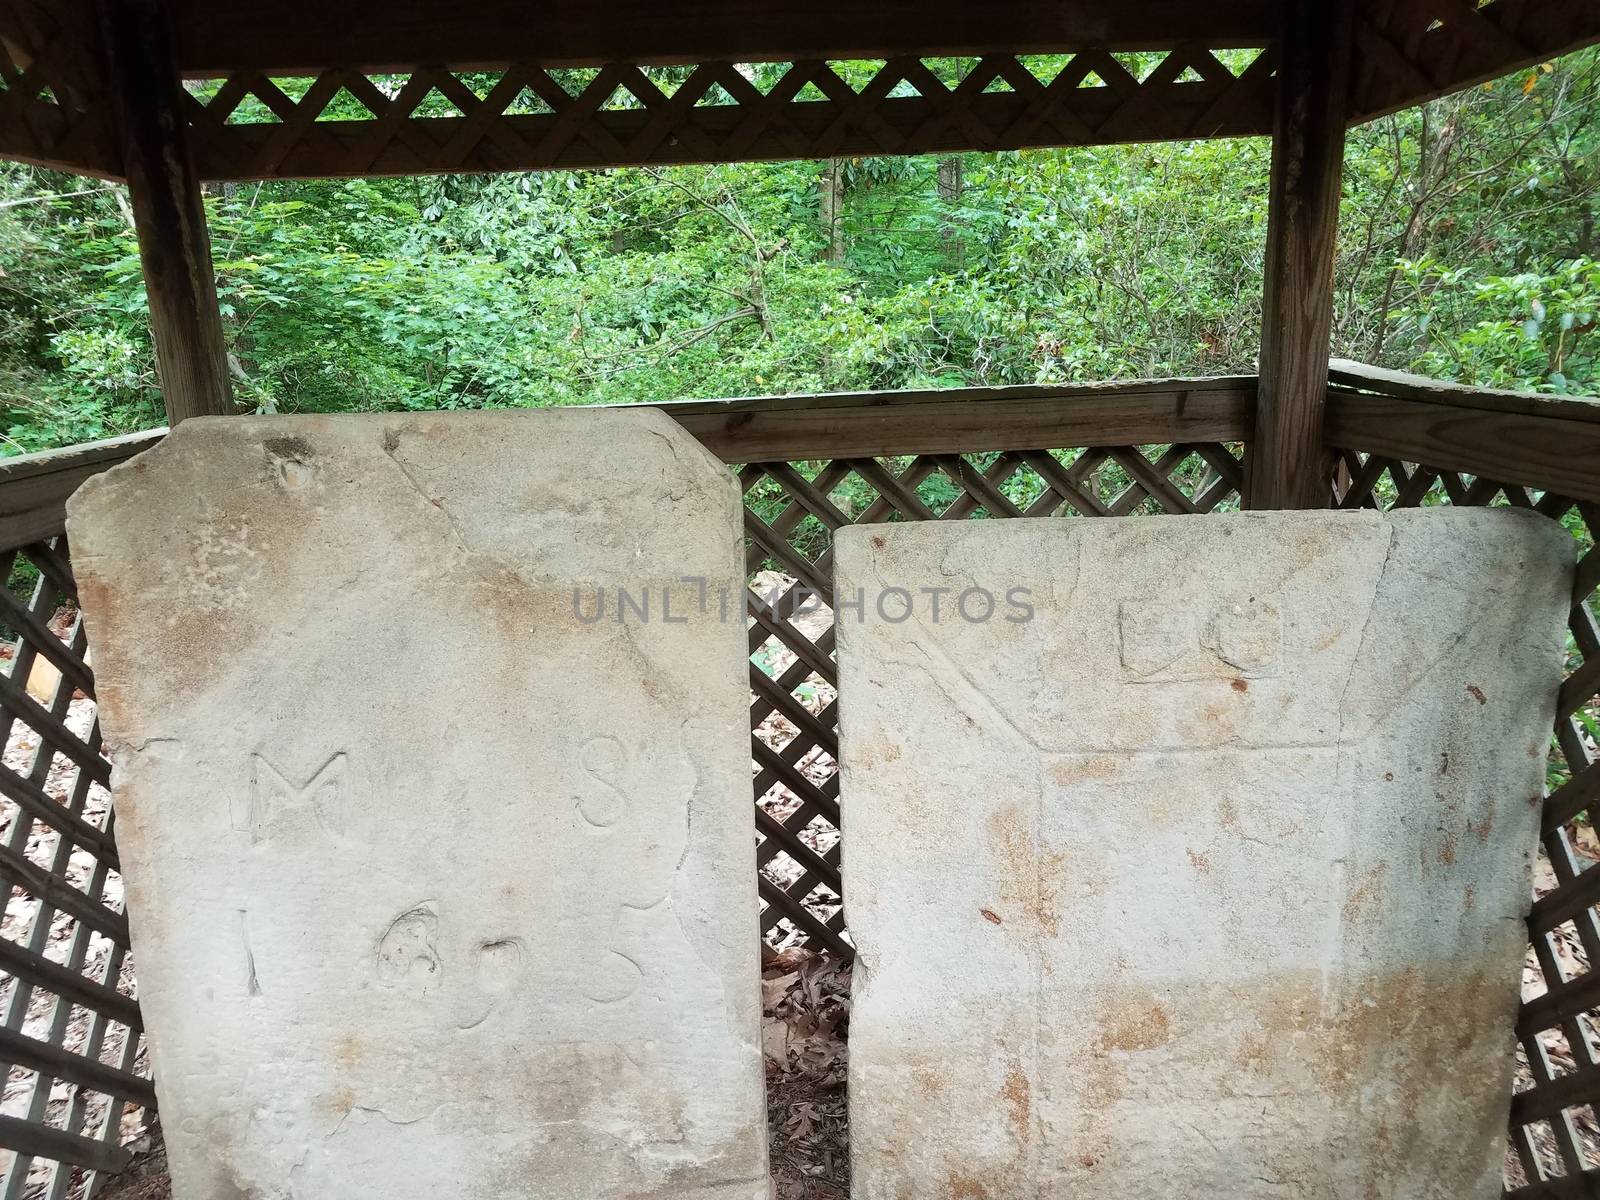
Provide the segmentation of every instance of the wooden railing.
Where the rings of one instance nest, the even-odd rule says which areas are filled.
[[[0,1184],[3,1200],[33,1197],[62,1200],[80,1195],[126,1163],[121,1122],[128,1109],[154,1111],[155,1098],[143,1052],[142,1020],[135,996],[109,786],[111,767],[103,753],[87,639],[62,524],[64,500],[86,477],[154,442],[145,436],[7,462],[0,474],[0,615],[8,639],[0,679],[0,880],[6,890],[5,931],[0,943],[0,1061],[8,1066],[8,1091],[21,1105],[0,1121],[0,1145],[17,1155]]]
[[[51,451],[0,459],[0,551],[13,550],[64,532],[66,499],[88,478],[153,446],[167,434],[165,428]]]
[[[1332,368],[1325,436],[1335,448],[1357,448],[1393,462],[1419,463],[1541,490],[1554,489],[1576,500],[1600,501],[1600,401],[1473,388],[1337,359]]]

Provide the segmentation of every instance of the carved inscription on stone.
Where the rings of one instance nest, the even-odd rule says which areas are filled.
[[[670,622],[581,621],[572,595],[659,592],[687,575],[734,595],[742,585],[739,494],[732,475],[662,413],[547,412],[187,421],[155,450],[94,480],[71,504],[70,522],[116,776],[119,844],[176,1199],[383,1200],[459,1195],[481,1200],[767,1200],[754,858],[749,830],[746,658],[741,624],[688,606]]]
[[[377,974],[386,986],[412,988],[422,995],[443,983],[444,967],[436,947],[439,919],[436,903],[429,901],[407,910],[390,924],[377,946]]]
[[[1123,601],[1118,617],[1124,678],[1132,682],[1161,683],[1227,677],[1256,678],[1276,672],[1282,651],[1282,599],[1276,596],[1227,598],[1212,604],[1198,606],[1170,600],[1149,602]]]
[[[622,778],[628,759],[623,743],[614,737],[600,736],[587,741],[579,752],[579,760],[590,780],[578,802],[578,807],[586,822],[596,830],[604,831],[617,824],[627,811],[628,799],[622,789]]]
[[[847,917],[861,957],[851,1022],[852,1194],[859,1200],[1226,1197],[1230,1200],[1492,1200],[1500,1195],[1505,1118],[1543,758],[1559,677],[1573,553],[1567,533],[1533,514],[1462,510],[1380,515],[1346,513],[906,525],[840,531],[836,545],[838,589],[967,585],[1030,588],[1037,613],[1029,624],[841,622],[839,634]]]
[[[303,830],[317,825],[329,835],[337,835],[345,829],[350,802],[347,755],[340,751],[325,760],[304,783],[295,783],[261,754],[252,755],[249,791],[239,795],[235,802],[234,829],[248,832],[253,843],[265,842],[276,829],[299,825]]]

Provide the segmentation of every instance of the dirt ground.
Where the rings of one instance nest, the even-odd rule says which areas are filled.
[[[141,1140],[147,1147],[139,1150],[129,1168],[109,1182],[98,1194],[101,1200],[171,1200],[171,1184],[167,1164],[165,1148],[160,1139],[158,1131]]]

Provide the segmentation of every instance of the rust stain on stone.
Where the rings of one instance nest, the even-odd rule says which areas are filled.
[[[1408,967],[1400,970],[1335,972],[1300,969],[1264,974],[1245,982],[1188,984],[1159,996],[1144,985],[1109,985],[1095,998],[1095,1024],[1071,1088],[1080,1109],[1079,1145],[1094,1150],[1069,1159],[1082,1170],[1140,1153],[1126,1138],[1124,1104],[1160,1076],[1165,1053],[1184,1063],[1196,1097],[1209,1092],[1220,1102],[1256,1094],[1265,1082],[1292,1104],[1315,1103],[1331,1125],[1360,1131],[1371,1151],[1365,1169],[1382,1187],[1373,1195],[1412,1194],[1407,1185],[1423,1175],[1437,1175],[1438,1195],[1466,1195],[1482,1167],[1468,1156],[1446,1165],[1419,1163],[1430,1133],[1457,1101],[1439,1087],[1439,1063],[1450,1062],[1469,1075],[1509,1071],[1508,1023],[1516,1006],[1515,987],[1496,971]],[[1308,1168],[1303,1146],[1269,1148],[1262,1168],[1283,1179],[1302,1178]],[[1462,1131],[1463,1144],[1485,1145],[1497,1133],[1493,1126]],[[1117,1050],[1155,1050],[1158,1057],[1144,1063]],[[1384,1088],[1383,1103],[1372,1109],[1372,1084]],[[1212,1064],[1211,1070],[1194,1074],[1200,1063]]]
[[[1002,900],[1008,909],[1023,914],[1040,934],[1053,938],[1060,930],[1059,893],[1067,859],[1067,854],[1048,851],[1035,845],[1032,814],[1015,804],[1008,804],[994,811],[988,819],[989,840],[1002,881]]]
[[[1102,1024],[1097,1046],[1101,1051],[1118,1050],[1132,1052],[1149,1051],[1167,1044],[1172,1038],[1171,1020],[1164,1004],[1152,994],[1131,998]]]
[[[1487,704],[1487,699],[1483,690],[1476,685],[1469,684],[1466,689],[1471,696],[1482,706]]]
[[[919,1095],[930,1099],[942,1093],[946,1085],[946,1080],[941,1072],[932,1067],[921,1066],[912,1068],[911,1075],[913,1085]]]
[[[1090,780],[1104,780],[1116,775],[1122,767],[1122,761],[1117,755],[1079,755],[1051,762],[1049,772],[1055,782],[1064,787]]]
[[[361,1061],[362,1055],[362,1048],[358,1039],[353,1033],[339,1039],[334,1048],[334,1059],[338,1066],[346,1072],[353,1071]]]
[[[1242,676],[1231,681],[1230,685],[1233,690],[1240,693],[1246,693],[1249,689],[1249,684]]]
[[[1002,918],[991,909],[985,907],[979,909],[981,916],[990,923],[997,926],[1003,924]]]
[[[1218,801],[1218,821],[1226,829],[1233,832],[1240,832],[1240,825],[1237,804],[1231,795],[1223,794]]]
[[[1009,1118],[1019,1141],[1025,1143],[1029,1140],[1032,1126],[1032,1109],[1031,1082],[1019,1064],[1012,1066],[1008,1072],[1000,1094],[1007,1104]]]
[[[1389,864],[1383,860],[1370,869],[1356,886],[1350,890],[1343,903],[1341,911],[1343,919],[1347,922],[1352,922],[1360,918],[1364,911],[1378,894],[1389,869]]]
[[[945,1188],[945,1200],[989,1200],[989,1193],[983,1183],[972,1175],[953,1173],[947,1177]]]
[[[336,1118],[342,1118],[351,1113],[355,1107],[356,1095],[352,1088],[347,1084],[342,1083],[324,1100],[324,1107],[328,1114]]]
[[[1212,868],[1211,862],[1205,854],[1186,848],[1186,852],[1192,867],[1197,871],[1208,874]]]

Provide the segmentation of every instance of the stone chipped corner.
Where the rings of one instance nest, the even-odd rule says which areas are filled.
[[[229,430],[242,419],[235,417],[195,417],[185,422],[147,449],[88,478],[66,501],[66,527],[76,563],[101,553],[95,544],[97,530],[117,508],[131,500],[129,493],[146,483],[149,473],[175,454],[190,454],[192,443],[210,439],[211,432]]]

